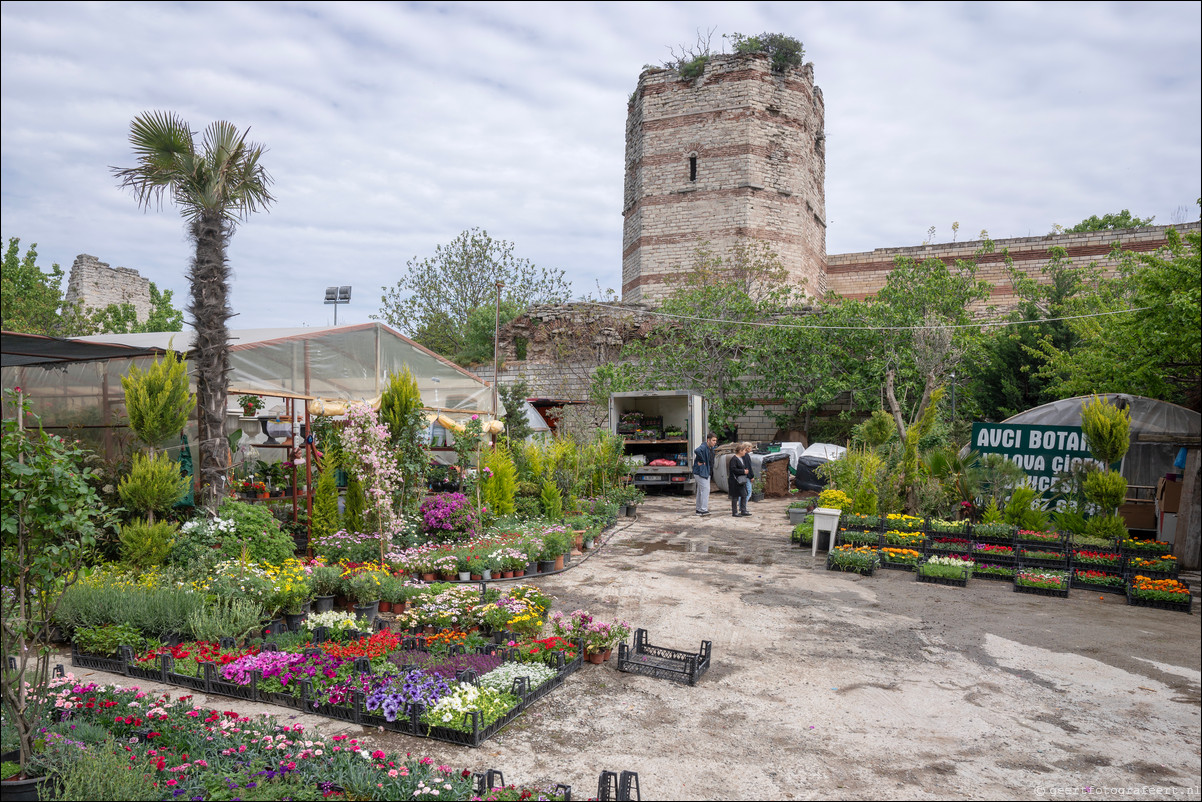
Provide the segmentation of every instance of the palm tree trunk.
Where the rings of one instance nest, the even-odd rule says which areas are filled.
[[[230,459],[225,429],[229,364],[229,334],[226,322],[232,315],[228,302],[229,274],[226,251],[231,225],[218,214],[204,214],[193,222],[191,234],[196,246],[196,254],[190,269],[191,295],[188,311],[196,331],[193,362],[196,373],[198,413],[199,468],[202,504],[214,511],[226,494]]]

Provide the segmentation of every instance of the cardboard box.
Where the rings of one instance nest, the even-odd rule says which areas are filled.
[[[1179,509],[1183,483],[1162,478],[1157,482],[1156,497],[1156,508],[1159,513],[1177,513]]]
[[[1119,507],[1118,512],[1125,522],[1128,529],[1147,530],[1155,530],[1157,521],[1154,505],[1151,500],[1141,500],[1127,499],[1126,503]]]

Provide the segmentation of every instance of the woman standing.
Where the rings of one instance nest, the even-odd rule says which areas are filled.
[[[728,463],[729,492],[732,508],[732,517],[747,517],[751,515],[747,510],[747,501],[749,497],[751,477],[750,459],[747,455],[749,451],[746,443],[741,443],[736,448],[733,456]]]

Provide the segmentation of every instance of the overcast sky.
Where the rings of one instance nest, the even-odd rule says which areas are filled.
[[[143,211],[115,182],[109,168],[134,164],[128,138],[130,119],[147,110],[172,110],[199,130],[215,119],[229,120],[265,145],[277,203],[238,227],[230,250],[235,328],[329,324],[333,308],[320,303],[327,284],[353,284],[353,303],[339,310],[339,323],[366,322],[411,257],[424,257],[468,227],[480,226],[538,265],[565,269],[578,294],[620,285],[625,104],[644,65],[659,63],[712,28],[714,51],[723,49],[722,33],[782,32],[802,40],[826,102],[828,253],[920,244],[935,225],[935,242],[950,241],[952,221],[960,222],[959,239],[1037,235],[1124,207],[1163,224],[1197,219],[1202,169],[1201,3],[486,3],[2,3],[2,210],[2,237],[38,243],[39,264],[69,266],[79,252],[140,271],[184,304],[191,247],[176,209]]]

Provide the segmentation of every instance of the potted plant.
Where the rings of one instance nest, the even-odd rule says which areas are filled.
[[[583,634],[587,658],[591,663],[599,664],[609,659],[612,648],[620,641],[624,641],[631,631],[630,625],[625,622],[608,622],[592,620],[586,627]]]
[[[378,605],[381,598],[381,585],[386,576],[380,572],[368,570],[361,570],[349,576],[345,581],[346,592],[355,604],[354,611],[357,617],[366,618],[369,625],[375,618],[378,612]]]
[[[791,501],[787,509],[790,524],[795,526],[802,523],[806,520],[808,514],[809,502],[806,500]]]
[[[753,478],[751,485],[751,493],[750,500],[753,502],[758,502],[764,500],[764,489],[765,487],[763,474],[762,474]]]
[[[237,400],[237,404],[242,408],[245,417],[255,417],[259,410],[263,409],[265,405],[264,400],[258,395],[249,394],[240,396]]]
[[[332,566],[315,566],[312,571],[310,578],[312,588],[314,612],[320,613],[332,611],[335,597],[339,590],[341,583],[342,572],[340,567]]]

